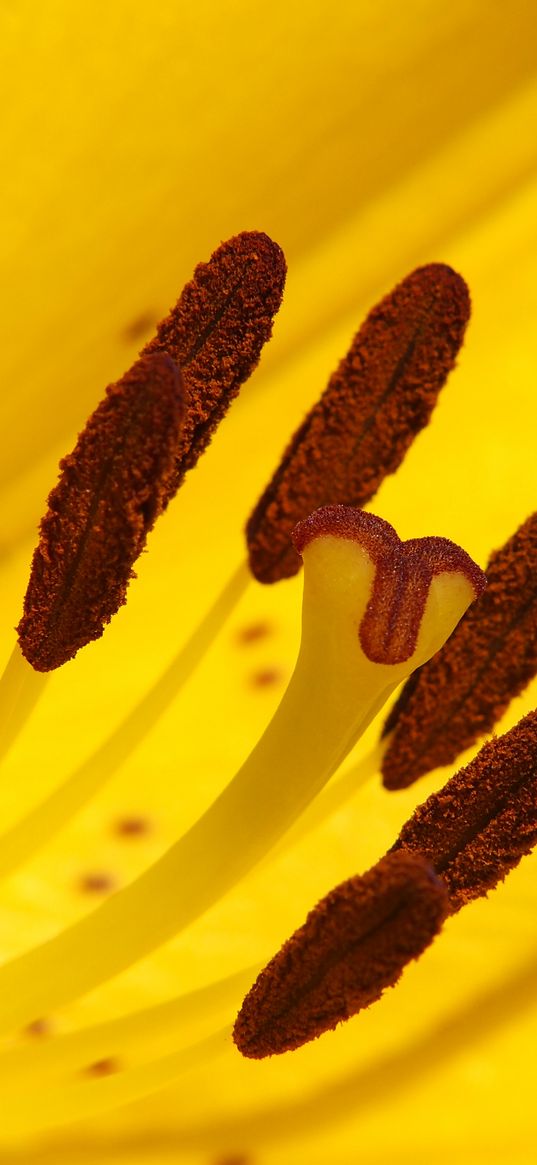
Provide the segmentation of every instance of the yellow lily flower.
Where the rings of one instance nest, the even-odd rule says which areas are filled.
[[[291,434],[319,393],[371,303],[418,264],[439,260],[462,272],[472,290],[473,314],[462,355],[433,419],[395,476],[385,481],[373,508],[406,539],[439,533],[461,544],[481,565],[535,508],[534,378],[537,365],[537,82],[534,57],[537,17],[533,3],[455,0],[444,10],[425,2],[297,6],[278,0],[267,10],[202,0],[187,11],[164,1],[147,10],[124,3],[38,6],[24,0],[2,13],[3,225],[1,537],[2,661],[11,655],[39,519],[58,464],[107,385],[127,369],[198,263],[224,239],[246,229],[265,230],[285,249],[290,273],[273,339],[210,449],[155,529],[124,606],[102,638],[51,677],[31,717],[1,766],[0,829],[5,836],[96,751],[156,682],[244,558],[244,524]],[[448,921],[438,941],[371,1010],[294,1053],[259,1062],[244,1060],[218,1033],[264,963],[332,886],[371,866],[391,846],[410,811],[447,778],[444,770],[395,795],[371,779],[345,805],[254,870],[182,934],[76,1001],[42,1015],[4,1039],[0,1161],[39,1165],[191,1163],[273,1165],[451,1161],[526,1164],[534,1154],[533,1066],[537,1021],[537,949],[534,934],[536,858],[528,857],[501,887]],[[46,846],[1,885],[1,956],[6,963],[90,914],[102,899],[149,869],[212,803],[253,748],[278,704],[298,651],[301,577],[270,587],[251,583],[195,675],[121,768]],[[82,1064],[71,1063],[68,1041],[48,1100],[43,1098],[50,1042],[87,1028]],[[509,728],[535,704],[535,683],[511,705],[499,729]],[[183,995],[188,1005],[149,1013],[133,1035],[128,1016]],[[95,1026],[118,1020],[113,1043],[102,1048]],[[135,1103],[125,1104],[123,1077],[138,1072]],[[172,1069],[165,1088],[151,1072],[167,1060]],[[357,750],[357,758],[378,739],[378,720]]]

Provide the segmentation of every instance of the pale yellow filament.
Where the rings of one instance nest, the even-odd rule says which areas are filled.
[[[184,1073],[206,1063],[210,1058],[232,1050],[231,1030],[228,1026],[193,1045],[152,1062],[100,1076],[81,1075],[77,1081],[70,1080],[59,1086],[34,1092],[29,1105],[27,1092],[9,1092],[6,1105],[2,1113],[2,1133],[7,1137],[55,1127],[127,1104],[162,1088]]]
[[[292,827],[283,837],[271,854],[272,858],[292,846],[321,824],[341,807],[361,788],[379,773],[380,765],[385,748],[385,741],[380,743],[365,756],[358,759],[352,766],[339,776],[334,777],[302,814]]]
[[[138,1061],[147,1060],[158,1051],[171,1047],[176,1051],[201,1033],[202,1026],[224,1012],[231,1019],[238,1010],[243,996],[255,980],[262,965],[253,965],[234,974],[172,999],[86,1028],[48,1037],[38,1042],[27,1043],[7,1049],[0,1054],[0,1084],[2,1091],[22,1089],[28,1095],[28,1090],[54,1084],[66,1073],[81,1071],[93,1063],[104,1060],[120,1061],[134,1052]]]
[[[35,671],[23,656],[17,644],[13,650],[0,680],[0,761],[2,760],[24,727],[43,691],[49,674]]]
[[[54,836],[102,787],[135,750],[166,710],[199,664],[246,589],[250,577],[246,564],[241,564],[198,626],[161,676],[97,751],[79,766],[61,786],[0,838],[0,877],[5,877],[22,865]],[[28,699],[34,690],[41,691],[39,685],[34,689],[31,678],[40,676],[20,657],[24,665],[24,688]],[[20,667],[14,652],[12,668],[18,674]],[[22,727],[20,716],[16,727]]]

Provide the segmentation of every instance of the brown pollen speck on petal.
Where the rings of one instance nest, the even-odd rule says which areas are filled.
[[[119,1060],[111,1056],[105,1057],[86,1066],[84,1070],[84,1074],[91,1077],[102,1078],[116,1073],[120,1071],[121,1067]]]
[[[469,292],[463,279],[445,264],[433,263],[414,271],[371,311],[323,394],[293,437],[279,466],[247,522],[246,535],[252,572],[260,582],[270,583],[297,573],[301,565],[290,539],[292,528],[318,507],[340,503],[361,507],[373,497],[386,475],[395,472],[418,432],[428,423],[440,391],[456,361],[470,313]]]
[[[258,670],[252,673],[249,681],[251,686],[255,688],[264,688],[271,687],[283,681],[284,677],[284,673],[282,669],[275,667],[268,667]]]
[[[112,875],[104,871],[93,871],[84,875],[79,879],[78,888],[85,893],[106,893],[110,892],[116,888],[116,882]]]
[[[211,1165],[254,1165],[254,1159],[249,1154],[237,1153],[227,1154],[214,1159],[211,1163]]]
[[[159,316],[154,312],[149,311],[141,313],[130,321],[124,328],[122,334],[122,339],[131,343],[144,337],[157,322]]]
[[[469,609],[443,648],[407,681],[384,726],[383,735],[389,738],[382,763],[383,782],[386,788],[394,790],[405,787],[435,767],[452,763],[462,751],[492,730],[512,699],[520,693],[537,672],[537,517],[531,516],[501,548],[493,553],[486,569],[487,589]]]
[[[419,956],[437,934],[448,911],[448,900],[445,888],[424,857],[402,851],[385,857],[363,876],[351,878],[334,889],[311,911],[304,924],[288,941],[262,972],[244,1000],[234,1027],[233,1038],[240,1052],[248,1058],[261,1058],[295,1049],[331,1029],[377,1000],[384,990],[397,982],[406,964]]]
[[[114,832],[120,837],[132,839],[147,836],[151,831],[151,824],[149,818],[133,815],[120,818],[114,823]]]
[[[236,640],[240,645],[247,646],[256,643],[270,635],[272,628],[268,622],[260,621],[259,622],[248,624],[238,630],[236,634]]]
[[[184,412],[184,394],[179,370],[169,356],[159,354],[144,357],[116,384],[112,385],[79,437],[75,450],[60,463],[61,477],[48,498],[48,511],[41,524],[39,542],[33,557],[23,616],[18,627],[20,651],[37,671],[50,671],[73,657],[82,646],[102,635],[104,628],[125,600],[133,565],[144,548],[146,538],[169,495],[174,471],[174,457]]]
[[[51,1021],[45,1017],[41,1017],[26,1025],[24,1029],[24,1034],[29,1037],[41,1039],[51,1034],[53,1029]]]
[[[455,912],[468,902],[489,892],[531,851],[537,841],[537,712],[532,712],[508,733],[485,744],[476,757],[441,789],[420,806],[404,826],[392,851],[419,853],[429,860],[445,884],[449,893],[451,912]]]
[[[263,346],[272,334],[273,319],[279,309],[285,284],[286,262],[280,247],[262,232],[253,231],[242,233],[222,244],[207,263],[200,263],[168,317],[160,323],[156,335],[144,349],[144,353],[167,352],[181,367],[188,392],[188,402],[181,437],[177,447],[173,490],[177,489],[187,471],[194,466],[243,383],[250,377],[259,361]]]

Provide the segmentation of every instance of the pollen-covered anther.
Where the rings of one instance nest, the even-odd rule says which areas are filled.
[[[438,932],[448,912],[448,900],[445,887],[424,858],[401,851],[384,858],[365,875],[351,878],[334,889],[311,911],[304,924],[288,941],[262,972],[244,1000],[234,1028],[234,1040],[242,1054],[250,1058],[261,1058],[295,1049],[349,1018],[376,1001],[387,987],[394,986],[407,963],[421,954]]]
[[[321,506],[338,503],[361,507],[373,497],[386,475],[395,472],[418,432],[428,423],[439,393],[456,361],[470,313],[470,300],[465,281],[448,266],[435,262],[413,272],[371,311],[321,397],[293,437],[273,477],[248,520],[246,531],[251,570],[258,580],[267,584],[297,573],[301,562],[291,543],[292,526]]]
[[[441,651],[407,681],[386,722],[383,733],[387,741],[382,767],[384,785],[389,789],[404,788],[436,766],[451,764],[459,754],[491,730],[505,711],[512,698],[519,694],[537,672],[537,515],[532,515],[501,548],[493,553],[486,568],[487,588],[466,614]]]
[[[159,326],[156,337],[146,346],[137,364],[113,387],[89,421],[72,454],[61,463],[61,479],[49,498],[49,510],[43,521],[18,632],[21,652],[36,671],[49,671],[68,661],[86,643],[101,636],[105,625],[123,602],[133,565],[144,546],[146,535],[159,513],[168,505],[188,469],[195,465],[232,400],[256,366],[282,298],[287,266],[281,249],[262,232],[245,232],[223,244],[207,263],[199,265],[172,312]]]
[[[393,850],[418,852],[428,859],[447,886],[452,913],[468,902],[489,892],[531,851],[537,841],[537,712],[532,712],[508,733],[487,743],[469,765],[462,769],[439,791],[418,808],[403,828]]]
[[[144,348],[143,353],[167,352],[181,367],[188,392],[183,428],[177,448],[172,493],[179,486],[186,472],[194,466],[240,388],[257,366],[263,346],[271,336],[274,317],[280,306],[286,279],[286,262],[281,248],[262,231],[241,232],[221,245],[208,262],[199,264],[172,311],[159,325],[156,335]]]
[[[60,463],[60,480],[48,498],[48,511],[41,524],[39,542],[33,557],[30,578],[18,631],[21,651],[35,670],[47,672],[65,663],[84,645],[102,635],[105,625],[124,602],[133,566],[144,547],[147,536],[169,495],[174,472],[175,452],[183,418],[185,397],[180,372],[171,358],[163,353],[142,357],[122,379],[107,390],[106,397],[91,416],[72,453]]]

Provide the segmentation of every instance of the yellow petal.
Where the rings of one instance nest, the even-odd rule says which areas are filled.
[[[241,526],[294,425],[319,393],[368,306],[412,267],[433,258],[453,264],[470,282],[475,312],[464,351],[430,429],[421,435],[399,474],[384,484],[374,507],[406,537],[436,532],[460,542],[481,563],[535,507],[535,394],[537,290],[535,7],[528,1],[457,0],[444,7],[421,1],[306,6],[280,1],[258,12],[243,1],[221,7],[208,0],[178,11],[178,5],[21,3],[2,12],[2,190],[1,576],[3,658],[11,651],[37,521],[58,462],[104,389],[125,367],[191,272],[221,239],[245,227],[265,228],[284,246],[291,266],[288,291],[271,350],[212,449],[152,540],[128,604],[105,639],[52,681],[23,738],[5,763],[0,798],[2,829],[15,822],[94,750],[172,658],[243,554]],[[142,1103],[35,1142],[16,1142],[24,1164],[212,1162],[231,1148],[269,1165],[389,1162],[527,1165],[535,1151],[533,1068],[537,1015],[533,1004],[535,861],[532,857],[493,896],[452,920],[443,939],[373,1013],[282,1063],[254,1067],[229,1058]],[[211,802],[260,736],[289,674],[298,636],[298,589],[293,581],[269,591],[253,587],[201,672],[109,788],[3,891],[2,954],[7,958],[54,934],[94,905],[79,889],[80,877],[99,866],[124,885],[149,865]],[[371,783],[343,811],[257,873],[177,942],[51,1020],[59,1031],[115,1016],[177,995],[177,965],[186,991],[269,955],[332,884],[371,864],[390,843],[423,789],[392,799]],[[384,1074],[366,1108],[352,1103],[373,1065],[447,1025],[473,1034],[437,1058],[430,1048],[419,1073]],[[509,995],[521,1004],[506,1015],[499,996],[473,1033],[463,1010],[512,978]],[[139,842],[121,840],[113,824],[129,811],[147,815],[152,828]],[[240,629],[263,621],[271,631],[248,646],[238,639]],[[535,703],[535,684],[507,715],[506,727]],[[271,1106],[291,1114],[270,1120]]]

